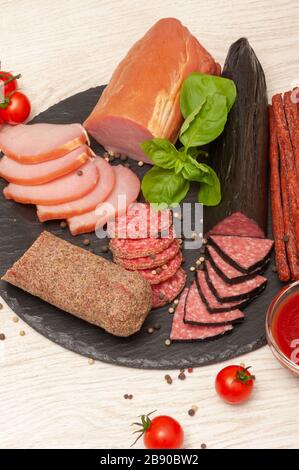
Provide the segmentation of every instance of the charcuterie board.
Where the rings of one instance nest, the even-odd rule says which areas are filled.
[[[206,365],[235,357],[265,345],[265,313],[273,298],[282,287],[273,271],[274,263],[272,258],[265,275],[268,279],[267,289],[245,309],[246,319],[229,334],[211,341],[173,344],[166,346],[164,341],[169,337],[172,318],[167,306],[151,312],[140,332],[128,338],[115,337],[96,327],[63,312],[39,299],[3,282],[0,283],[0,293],[12,309],[35,330],[57,344],[80,354],[102,361],[130,367],[158,369],[166,369]],[[72,237],[67,230],[61,228],[59,222],[48,222],[42,225],[37,219],[34,207],[21,205],[6,200],[1,195],[0,204],[1,208],[0,217],[1,229],[0,238],[1,248],[0,253],[1,275],[18,259],[44,229],[82,247],[85,236]],[[83,122],[93,108],[103,87],[97,87],[75,95],[53,106],[36,117],[32,122],[60,123]],[[184,267],[188,275],[188,286],[195,274],[189,271],[189,267],[195,264],[196,255],[193,250],[184,250]],[[107,240],[100,240],[93,234],[88,236],[91,244],[85,248],[101,255],[101,247],[107,244]],[[142,177],[148,166],[139,167],[137,162],[129,160],[130,166],[138,176]],[[101,154],[104,150],[92,140],[91,145],[96,153]],[[160,329],[151,334],[146,331],[155,323],[159,323]],[[195,193],[191,190],[188,196],[188,202],[195,202]],[[1,180],[1,191],[6,184]],[[110,252],[104,255],[111,260]]]

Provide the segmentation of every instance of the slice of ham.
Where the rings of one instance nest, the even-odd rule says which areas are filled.
[[[3,153],[9,157],[22,163],[39,163],[55,159],[66,154],[88,142],[87,134],[81,124],[57,124],[38,123],[34,124],[20,124],[16,126],[5,126],[0,133],[0,148]]]
[[[128,206],[137,199],[140,189],[140,182],[137,176],[129,169],[121,165],[112,167],[115,173],[115,186],[109,197],[102,203],[98,205],[96,209],[81,215],[70,218],[67,221],[72,235],[77,235],[81,233],[86,233],[101,229],[106,224],[109,219],[115,215],[120,215],[125,213]]]
[[[17,185],[11,182],[3,191],[5,197],[24,204],[39,204],[48,205],[59,204],[78,199],[82,197],[93,189],[97,184],[99,177],[98,169],[93,160],[90,160],[79,169],[67,175],[45,184],[34,186],[29,186]]]
[[[37,185],[46,183],[65,175],[81,167],[89,158],[93,153],[87,145],[84,145],[74,150],[62,157],[49,161],[36,164],[24,164],[5,156],[0,161],[0,176],[9,182],[21,185]]]
[[[128,155],[134,159],[152,163],[141,150],[140,145],[144,140],[154,137],[166,138],[175,141],[182,122],[182,118],[180,110],[180,89],[185,78],[192,72],[200,72],[210,74],[220,74],[220,67],[196,39],[176,18],[166,18],[158,21],[131,49],[116,69],[109,84],[104,91],[96,106],[84,124],[88,132],[109,151]]]
[[[100,177],[97,184],[93,190],[88,193],[83,197],[79,199],[62,204],[56,205],[37,205],[37,216],[41,222],[54,219],[65,219],[91,211],[100,203],[106,199],[113,189],[115,182],[115,174],[111,165],[103,158],[96,156],[94,162],[98,169]]]

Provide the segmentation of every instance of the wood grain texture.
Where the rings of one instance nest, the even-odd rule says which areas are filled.
[[[66,351],[42,337],[20,321],[16,323],[12,322],[13,312],[5,305],[0,312],[0,331],[6,335],[6,341],[0,341],[0,448],[127,448],[131,442],[130,424],[138,414],[156,409],[161,413],[169,413],[180,420],[186,431],[186,448],[198,448],[203,441],[210,448],[298,448],[299,381],[279,366],[267,347],[237,360],[253,366],[257,381],[253,399],[244,406],[231,407],[221,402],[214,393],[214,378],[220,365],[198,368],[183,381],[176,379],[170,387],[163,379],[165,372],[145,371],[121,368],[98,363],[89,366],[87,359]],[[115,66],[135,40],[139,38],[157,19],[167,16],[175,16],[182,20],[222,64],[229,45],[241,36],[247,36],[264,66],[270,95],[277,91],[289,89],[293,81],[299,79],[298,39],[299,3],[295,1],[265,0],[230,1],[218,0],[203,1],[153,0],[146,2],[135,0],[71,0],[20,0],[16,1],[0,0],[0,38],[2,68],[23,73],[22,87],[31,98],[35,114],[64,98],[77,92],[108,81]],[[192,418],[186,413],[193,403],[199,406],[197,414]],[[133,400],[124,400],[123,393],[133,393]],[[26,336],[19,336],[19,330],[25,330]]]

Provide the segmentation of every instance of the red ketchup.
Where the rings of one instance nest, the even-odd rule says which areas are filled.
[[[299,365],[299,292],[290,295],[279,305],[273,319],[272,326],[272,333],[279,348],[291,361],[298,365]]]

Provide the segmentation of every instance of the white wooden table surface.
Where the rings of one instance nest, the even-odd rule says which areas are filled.
[[[126,448],[132,442],[130,424],[136,416],[154,409],[177,418],[185,428],[187,448],[198,448],[203,441],[210,448],[299,448],[299,381],[280,367],[266,347],[232,362],[251,364],[257,377],[255,396],[246,404],[239,407],[230,407],[219,400],[214,391],[214,376],[224,364],[195,369],[184,381],[175,380],[171,386],[166,384],[163,371],[144,371],[122,368],[99,363],[89,365],[87,359],[65,350],[42,337],[21,321],[14,324],[12,311],[5,305],[0,314],[0,331],[6,335],[6,341],[0,341],[0,448]],[[264,67],[268,83],[269,94],[290,88],[292,81],[299,78],[298,40],[299,2],[274,0],[208,0],[152,0],[148,2],[141,0],[0,0],[0,48],[2,68],[23,73],[22,86],[31,98],[35,114],[64,98],[87,88],[107,82],[114,68],[133,43],[160,17],[175,16],[183,21],[222,65],[230,43],[242,36],[248,37]],[[187,416],[187,411],[193,403],[199,406],[198,411],[194,417]],[[135,397],[129,401],[123,398],[124,393],[132,393]],[[26,336],[19,335],[20,330],[25,330]],[[171,372],[172,377],[177,377],[177,372]]]

